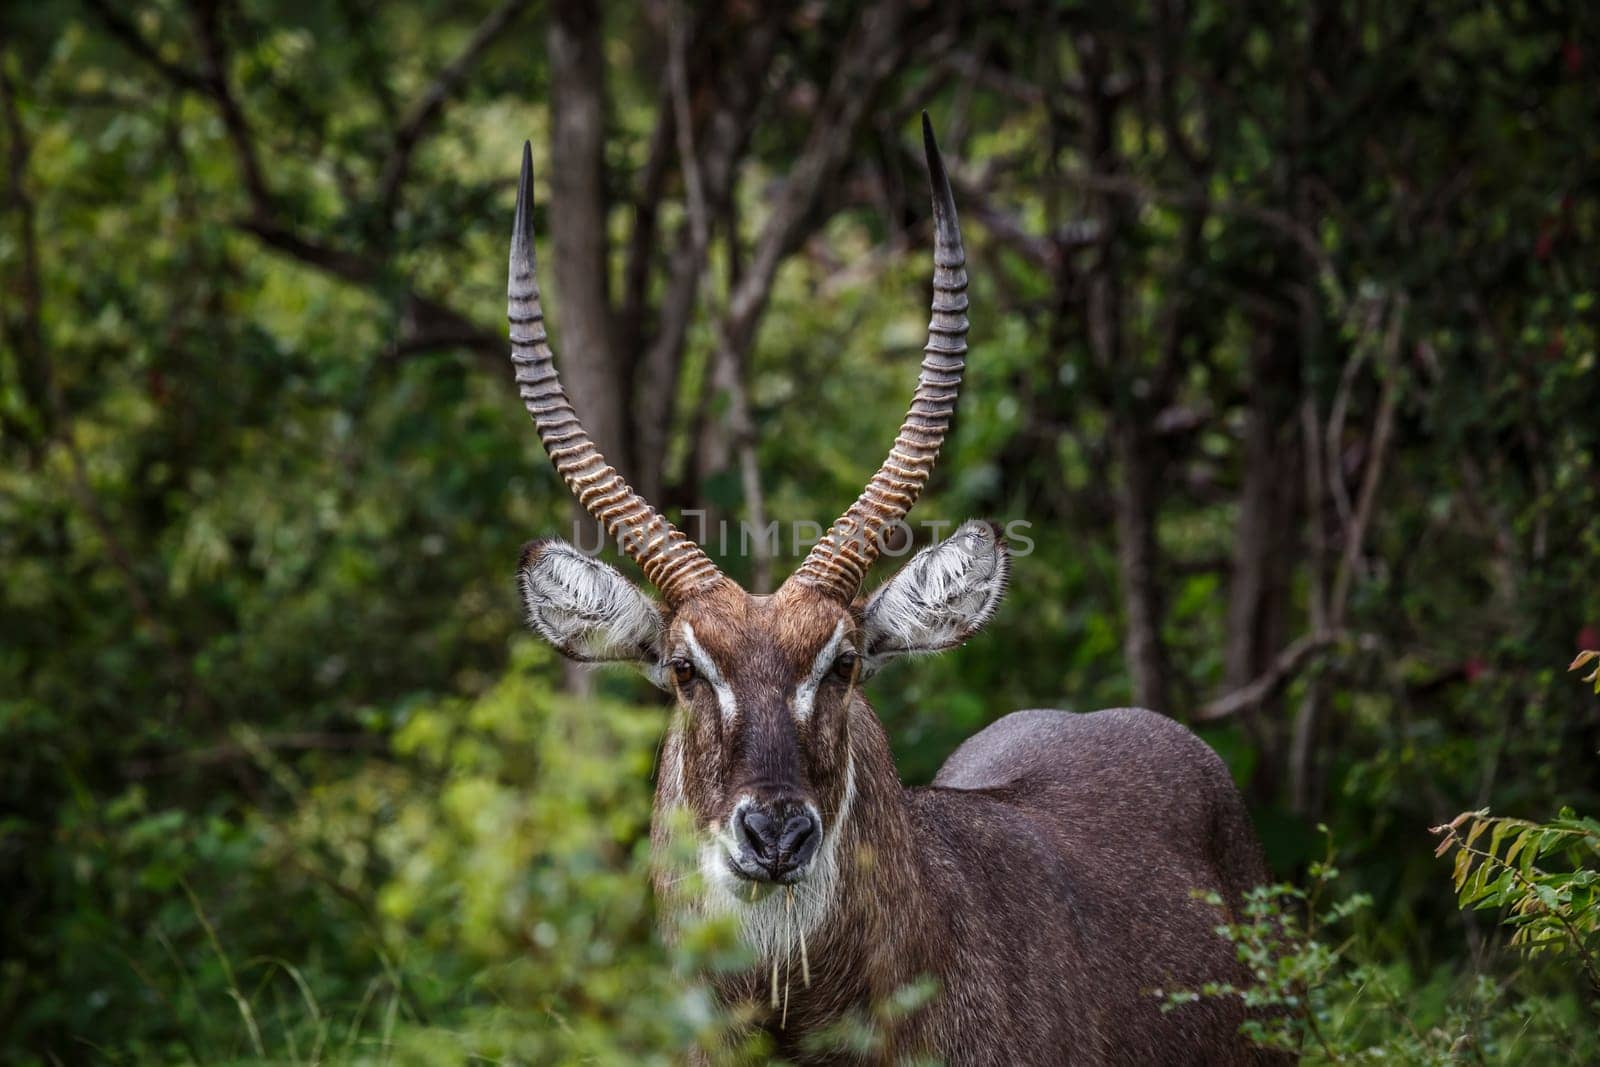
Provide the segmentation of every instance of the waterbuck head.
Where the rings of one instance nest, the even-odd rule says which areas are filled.
[[[518,571],[530,626],[567,656],[587,662],[632,661],[677,699],[680,711],[664,748],[659,796],[687,808],[702,839],[701,865],[713,892],[744,900],[766,886],[825,881],[837,874],[833,859],[856,793],[850,739],[856,685],[893,656],[952,648],[975,632],[994,613],[1009,570],[1004,542],[988,523],[970,522],[941,544],[925,549],[868,599],[857,594],[889,528],[901,521],[921,493],[950,424],[964,368],[968,324],[964,254],[947,176],[925,115],[924,138],[932,189],[935,243],[932,318],[918,385],[890,455],[857,499],[774,595],[751,595],[721,573],[707,555],[627,485],[591,441],[560,384],[544,327],[535,268],[531,218],[531,151],[525,146],[510,258],[509,315],[515,378],[549,456],[572,491],[661,594],[655,601],[616,570],[557,540],[528,544]]]

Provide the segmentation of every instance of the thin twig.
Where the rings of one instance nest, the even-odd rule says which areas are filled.
[[[1309,615],[1313,632],[1325,632],[1328,626],[1325,579],[1326,575],[1327,537],[1323,510],[1324,484],[1322,456],[1323,450],[1320,426],[1315,400],[1309,391],[1302,401],[1300,411],[1302,427],[1308,524],[1307,533],[1310,549]]]
[[[1336,311],[1345,305],[1343,286],[1331,257],[1315,233],[1286,212],[1241,201],[1216,197],[1201,189],[1165,189],[1147,185],[1129,176],[1083,171],[1063,173],[1062,181],[1104,194],[1157,203],[1205,208],[1218,214],[1238,217],[1259,223],[1284,235],[1298,245],[1316,267],[1319,278],[1328,289],[1331,305]]]
[[[1257,706],[1277,692],[1311,663],[1334,647],[1347,636],[1343,632],[1326,631],[1303,635],[1283,648],[1263,672],[1248,683],[1210,701],[1197,710],[1192,717],[1196,722],[1208,722],[1223,719]]]
[[[16,336],[12,342],[18,357],[25,394],[36,411],[40,439],[47,439],[52,433],[60,404],[56,377],[44,343],[42,276],[39,251],[37,212],[29,187],[32,143],[22,117],[9,71],[9,52],[0,53],[0,104],[7,133],[7,199],[15,214],[21,255],[20,274],[15,283],[20,313],[15,319]],[[10,332],[14,319],[10,313],[0,316],[0,323]],[[44,454],[37,441],[32,443],[35,460]]]
[[[530,6],[532,0],[505,0],[481,21],[460,53],[443,68],[410,108],[394,135],[393,148],[384,162],[380,176],[377,199],[384,219],[391,219],[397,206],[401,189],[408,175],[415,150],[430,131],[443,111],[445,105],[489,47],[519,14]]]
[[[1343,473],[1344,434],[1347,411],[1357,376],[1366,359],[1370,345],[1368,339],[1377,331],[1383,312],[1381,301],[1372,301],[1361,339],[1355,346],[1350,358],[1345,361],[1330,409],[1325,432],[1321,435],[1325,455],[1321,460],[1326,466],[1326,486],[1338,512],[1341,525],[1348,530],[1353,512],[1353,507]]]
[[[104,0],[86,0],[111,35],[179,89],[209,98],[222,116],[250,201],[249,214],[233,223],[269,247],[318,270],[375,291],[401,308],[403,325],[389,354],[398,357],[423,351],[460,347],[500,364],[505,343],[499,333],[482,328],[453,308],[412,290],[401,289],[396,297],[392,269],[387,263],[353,251],[334,247],[295,231],[279,218],[253,137],[253,131],[228,81],[226,54],[214,3],[197,2],[191,5],[204,55],[204,69],[200,71],[166,60],[125,15]]]
[[[863,7],[840,57],[803,149],[793,163],[755,245],[749,267],[729,297],[728,331],[737,346],[745,344],[767,302],[780,262],[796,242],[847,156],[876,93],[910,48],[914,37],[906,25],[904,4],[889,2]]]
[[[227,57],[219,25],[219,3],[215,0],[195,0],[190,5],[202,54],[204,90],[216,104],[235,155],[254,212],[264,217],[271,216],[275,209],[275,201],[264,176],[251,125],[234,93],[228,76]]]
[[[200,72],[165,59],[157,48],[148,42],[122,9],[104,0],[85,0],[87,7],[95,13],[106,29],[134,54],[161,73],[167,80],[180,87],[204,94],[210,90],[205,78]]]
[[[1389,327],[1383,342],[1383,387],[1364,476],[1334,579],[1329,605],[1330,625],[1337,627],[1342,621],[1350,587],[1372,513],[1390,442],[1397,410],[1401,383],[1398,352],[1407,305],[1405,294],[1395,297],[1391,310]]]

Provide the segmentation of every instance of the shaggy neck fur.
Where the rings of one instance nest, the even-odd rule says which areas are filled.
[[[784,890],[760,887],[752,900],[750,885],[724,876],[718,842],[702,840],[696,846],[702,896],[697,900],[674,899],[701,914],[731,914],[737,917],[742,939],[757,957],[749,972],[718,978],[716,991],[726,1004],[755,1004],[759,1025],[771,1032],[779,1051],[799,1052],[806,1035],[855,1011],[864,1014],[933,969],[918,922],[929,913],[927,857],[913,847],[913,816],[883,729],[869,704],[857,692],[850,706],[849,760],[845,786],[828,818],[826,837],[811,876],[789,897]],[[675,732],[665,745],[657,801],[657,842],[665,842],[662,813],[682,801],[681,737]],[[684,878],[657,873],[657,890],[673,900],[672,885]],[[777,1008],[772,1007],[773,963],[777,962]]]
[[[1283,1064],[1293,1059],[1253,1048],[1239,1033],[1246,1012],[1239,1000],[1212,996],[1166,1012],[1156,989],[1199,989],[1212,982],[1247,984],[1253,979],[1214,928],[1226,916],[1193,894],[1216,892],[1231,906],[1268,877],[1243,804],[1221,760],[1194,735],[1164,716],[1132,708],[1078,715],[1046,710],[1014,712],[962,744],[928,788],[906,789],[899,780],[884,732],[864,698],[850,704],[850,757],[855,789],[846,819],[834,822],[833,869],[807,903],[805,951],[811,982],[805,985],[797,934],[783,932],[785,896],[779,889],[750,907],[713,882],[699,899],[673,901],[673,877],[658,871],[657,886],[670,917],[675,905],[734,913],[759,958],[747,972],[714,977],[718,996],[770,1036],[773,1054],[795,1064],[888,1063],[929,1055],[973,1067],[1136,1063]],[[683,784],[673,740],[669,741],[658,791],[657,842],[662,844]],[[863,1054],[842,1052],[828,1037],[839,1023],[871,1026],[879,1042]],[[884,1013],[897,994],[922,978],[935,983],[934,998],[908,1012]],[[778,1007],[772,1007],[773,961],[778,962]]]
[[[1209,997],[1167,1012],[1153,990],[1253,982],[1229,943],[1214,933],[1220,912],[1193,895],[1216,892],[1231,907],[1268,876],[1244,804],[1216,753],[1171,719],[1133,708],[1077,715],[1047,709],[1012,713],[964,742],[925,790],[902,787],[878,718],[859,696],[849,709],[855,794],[836,845],[829,892],[807,916],[805,947],[812,983],[806,988],[796,937],[773,932],[785,898],[777,890],[745,912],[731,894],[681,902],[734,913],[761,958],[746,973],[715,976],[718,996],[770,1036],[772,1053],[793,1064],[894,1061],[928,1055],[974,1067],[1017,1067],[1022,1064],[1276,1064],[1291,1060],[1253,1047],[1239,1033],[1247,1011],[1235,998]],[[850,1055],[826,1044],[837,1023],[858,1033],[858,1020],[881,1038],[870,1052]],[[925,977],[936,984],[935,998],[907,1013],[883,1014],[898,991]],[[671,743],[662,770],[658,828],[683,790]],[[671,913],[673,878],[657,876]],[[772,1007],[773,961],[778,961],[778,1008]]]

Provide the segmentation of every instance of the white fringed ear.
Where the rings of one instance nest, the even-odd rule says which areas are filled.
[[[653,667],[659,659],[659,644],[664,624],[661,609],[615,568],[585,555],[572,546],[559,540],[532,541],[524,549],[518,572],[518,581],[530,627],[565,655],[583,662],[629,661]]]
[[[921,551],[872,595],[863,609],[864,652],[861,666],[869,673],[897,655],[938,652],[958,645],[978,631],[992,617],[1002,599],[1009,576],[1009,551],[997,528],[988,522],[968,521],[945,541]]]

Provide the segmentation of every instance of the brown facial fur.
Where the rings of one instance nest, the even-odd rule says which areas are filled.
[[[708,679],[698,678],[674,689],[685,712],[680,740],[685,778],[681,797],[701,829],[725,822],[737,796],[795,792],[816,804],[829,828],[837,815],[843,784],[845,721],[842,711],[851,683],[830,674],[818,685],[812,713],[801,723],[792,712],[792,699],[842,620],[852,635],[857,622],[847,609],[803,587],[791,586],[772,596],[753,596],[729,583],[683,606],[671,620],[665,645],[668,659],[690,656],[685,640],[688,632],[716,665],[736,701],[737,713],[729,722]]]

